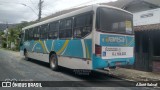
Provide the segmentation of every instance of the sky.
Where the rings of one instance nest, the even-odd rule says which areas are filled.
[[[38,17],[38,4],[39,0],[0,0],[0,23],[11,23],[9,24],[19,23],[23,21],[33,21],[37,19]],[[93,4],[107,2],[116,1],[118,0],[41,0],[45,2],[43,2],[42,13],[42,17],[45,17],[59,11],[76,7],[80,7],[80,6]]]

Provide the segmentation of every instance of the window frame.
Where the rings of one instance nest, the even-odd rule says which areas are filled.
[[[49,24],[47,23],[39,26],[40,27],[39,32],[40,32],[40,36],[39,39],[43,40],[48,39]],[[47,30],[44,30],[45,29]]]
[[[119,10],[111,8],[103,7],[98,7],[96,11],[96,21],[95,25],[96,23],[95,27],[97,30],[97,31],[105,33],[110,33],[117,34],[130,35],[134,35],[134,30],[133,26],[134,28],[133,23],[133,15],[129,13],[127,14],[130,15],[128,14],[132,15],[132,24],[131,22],[132,28],[132,33],[130,34],[131,33],[126,33],[126,30],[124,34],[124,32],[117,32],[112,30],[112,31],[99,30],[100,24],[99,26],[100,20],[100,8],[103,8],[112,9],[116,11],[120,11],[124,13],[128,13],[120,10]]]
[[[40,37],[39,26],[35,26],[37,27],[34,27],[34,40],[39,40]],[[36,36],[36,37],[35,38],[35,36]]]
[[[92,33],[93,25],[93,18],[94,20],[93,16],[94,12],[92,11],[87,11],[89,12],[82,13],[75,16],[74,17],[73,30],[73,38],[76,39],[83,39],[87,36]],[[75,29],[82,28],[88,28],[86,27],[91,27],[89,28],[91,29],[89,33],[85,35],[80,37],[76,37],[74,33],[75,33]],[[77,17],[81,17],[81,16],[85,17],[85,23],[84,25],[84,26],[77,27],[77,25],[75,28],[75,21],[76,23],[75,18]],[[90,17],[91,22],[90,20],[91,23],[90,26],[88,25],[85,25],[86,24],[87,24],[87,19],[85,15],[89,15]]]
[[[64,18],[54,21],[50,22],[37,26],[27,29],[26,30],[28,35],[27,36],[27,40],[32,40],[31,38],[34,38],[34,40],[43,39],[43,40],[48,39],[74,39],[72,38],[77,39],[82,39],[86,37],[88,35],[92,33],[93,25],[93,19],[94,21],[93,14],[94,14],[93,10],[85,12],[79,14]],[[88,27],[90,28],[90,32],[83,36],[84,37],[79,38],[75,37],[74,32],[76,31],[73,29],[77,28],[81,28],[81,27],[77,27],[73,26],[75,25],[75,18],[78,17],[82,16],[85,15],[90,15],[91,24],[89,25],[81,26],[85,28],[89,28]],[[55,38],[50,38],[49,36],[50,32],[57,32],[57,37]],[[51,26],[52,23],[57,24],[55,23],[59,24],[56,26],[55,24],[56,29],[55,30],[51,30],[52,27]],[[30,37],[28,33],[30,30],[31,29],[33,29],[32,32],[33,30],[33,34],[32,37]],[[70,26],[69,29],[66,25],[67,23],[67,19],[68,20],[72,21],[70,22]],[[43,26],[44,26],[47,25],[47,29],[46,32],[41,31],[43,30]],[[66,35],[65,37],[61,37],[60,36],[61,31],[62,31],[63,31],[62,33],[64,34],[65,31]],[[36,37],[36,39],[34,35],[36,33],[38,33],[39,34],[39,38]],[[64,25],[63,26],[65,27],[61,28],[61,22],[64,21]],[[44,36],[44,32],[46,34],[45,38],[43,35],[42,37],[42,33]],[[34,28],[38,28],[37,31],[35,31]],[[85,23],[87,23],[87,19],[85,19]],[[68,32],[69,30],[70,34],[66,32]],[[67,35],[67,33],[69,37],[66,37]],[[39,30],[39,33],[38,32]],[[26,35],[25,36],[26,38]]]
[[[34,40],[34,36],[33,38],[34,32],[34,28],[29,28],[28,31],[28,41]],[[30,31],[30,35],[29,33]]]
[[[73,15],[72,17],[68,17],[60,20],[59,25],[59,30],[58,35],[59,33],[59,39],[72,39],[73,37],[73,21],[74,23]],[[60,32],[63,31],[68,32],[66,31],[69,30],[70,30],[70,34],[71,32],[70,37],[60,37]],[[66,28],[66,22],[67,20],[71,20],[70,26],[71,24],[70,28]],[[61,28],[61,22],[64,21],[64,28]],[[64,33],[65,32],[63,32],[63,33]]]
[[[58,39],[59,37],[59,21],[52,21],[54,22],[50,22],[49,25],[48,35],[48,39]],[[55,32],[57,32],[57,37],[53,38]],[[50,35],[51,31],[53,36],[51,38]],[[52,24],[54,24],[54,27],[51,27]],[[51,28],[52,28],[52,29],[51,30]]]

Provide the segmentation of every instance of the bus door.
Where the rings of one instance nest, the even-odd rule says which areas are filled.
[[[24,31],[21,31],[23,32],[19,35],[20,41],[20,55],[22,55],[23,57],[24,53],[23,51],[24,49]]]

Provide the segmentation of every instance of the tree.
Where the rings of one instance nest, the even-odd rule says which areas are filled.
[[[2,31],[0,31],[0,43],[1,45],[0,46],[4,48],[6,48],[7,44],[6,42],[5,33]]]
[[[23,22],[15,26],[16,27],[9,28],[8,33],[8,43],[10,48],[11,48],[11,44],[12,42],[15,46],[16,47],[12,49],[15,50],[19,50],[19,45],[20,43],[19,36],[21,32],[22,28],[28,25],[28,22],[23,21]]]

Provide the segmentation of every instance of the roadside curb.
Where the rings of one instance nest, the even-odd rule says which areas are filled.
[[[134,76],[128,76],[125,74],[121,75],[123,74],[117,74],[113,72],[110,72],[109,70],[108,74],[118,78],[121,79],[129,81],[139,82],[140,81],[160,81],[160,79],[151,78],[147,77],[139,76],[138,77]]]

